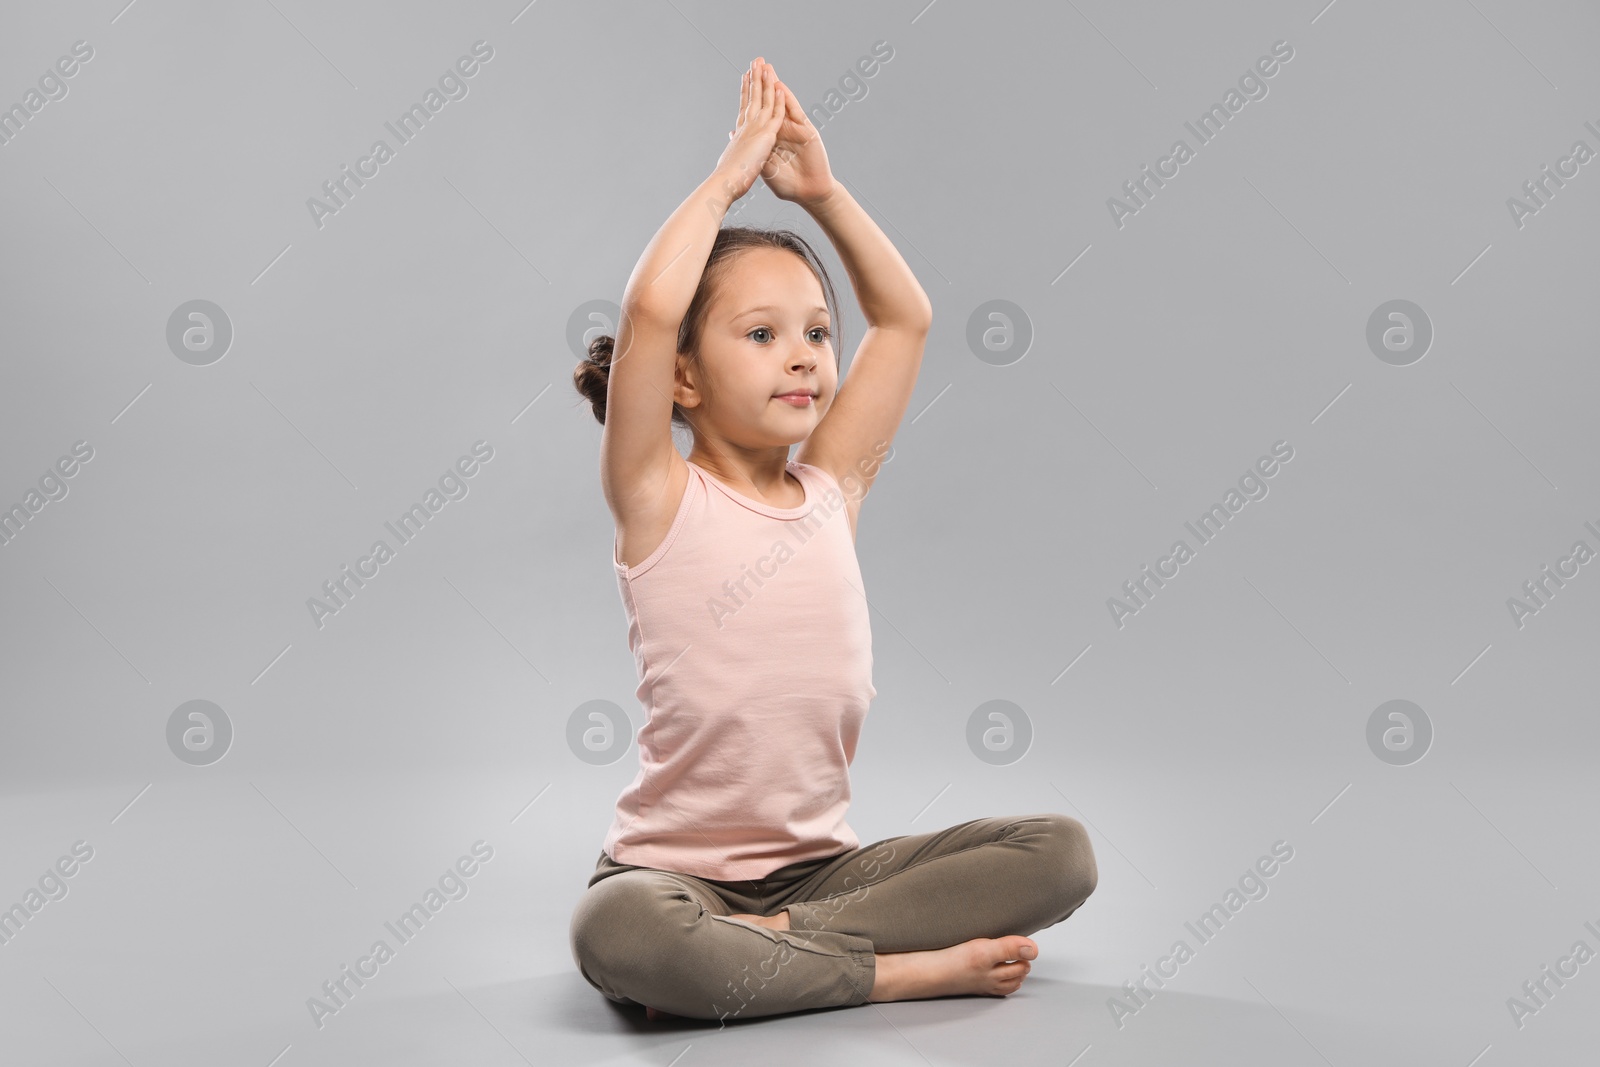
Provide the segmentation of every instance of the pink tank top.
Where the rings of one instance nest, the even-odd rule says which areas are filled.
[[[669,870],[720,881],[758,879],[783,866],[861,847],[845,816],[851,795],[848,771],[870,701],[874,696],[869,610],[842,493],[834,476],[818,467],[792,460],[786,466],[805,488],[805,504],[794,508],[777,508],[742,495],[690,461],[685,492],[665,540],[646,560],[629,568],[613,557],[639,679],[636,693],[647,720],[637,733],[640,771],[620,796],[603,848],[616,862]]]

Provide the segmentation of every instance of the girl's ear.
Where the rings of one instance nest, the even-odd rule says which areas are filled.
[[[701,397],[696,378],[696,373],[687,354],[678,354],[674,367],[674,386],[672,400],[682,408],[693,408],[700,403]]]

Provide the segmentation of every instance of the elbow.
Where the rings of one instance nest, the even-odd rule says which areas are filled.
[[[925,335],[931,331],[932,317],[932,307],[925,292],[918,286],[913,286],[913,293],[894,300],[887,306],[874,309],[862,308],[870,327],[893,331],[899,333]]]
[[[932,317],[931,308],[927,308],[898,326],[898,330],[905,333],[925,336],[931,331]]]
[[[927,334],[931,329],[933,313],[931,304],[925,292],[919,288],[917,295],[919,299],[914,302],[906,325],[902,329]]]
[[[622,320],[648,325],[652,327],[676,329],[682,322],[684,309],[679,309],[675,312],[657,303],[642,299],[632,292],[628,292],[624,296],[619,307]]]
[[[926,336],[931,330],[932,316],[931,308],[925,303],[920,307],[907,308],[905,312],[890,318],[882,317],[869,321],[869,326],[902,334]]]

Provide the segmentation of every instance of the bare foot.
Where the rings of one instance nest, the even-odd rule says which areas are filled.
[[[969,994],[1004,996],[1016,991],[1032,968],[1028,960],[1038,956],[1037,943],[1022,935],[1010,935],[996,939],[980,938],[939,950],[878,954],[875,958],[876,975],[869,1000],[875,1002]]]

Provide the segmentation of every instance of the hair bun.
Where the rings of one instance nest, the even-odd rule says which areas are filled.
[[[609,373],[614,353],[614,337],[600,333],[590,340],[585,359],[577,364],[573,373],[573,382],[579,393],[590,401],[596,420],[604,426]]]

